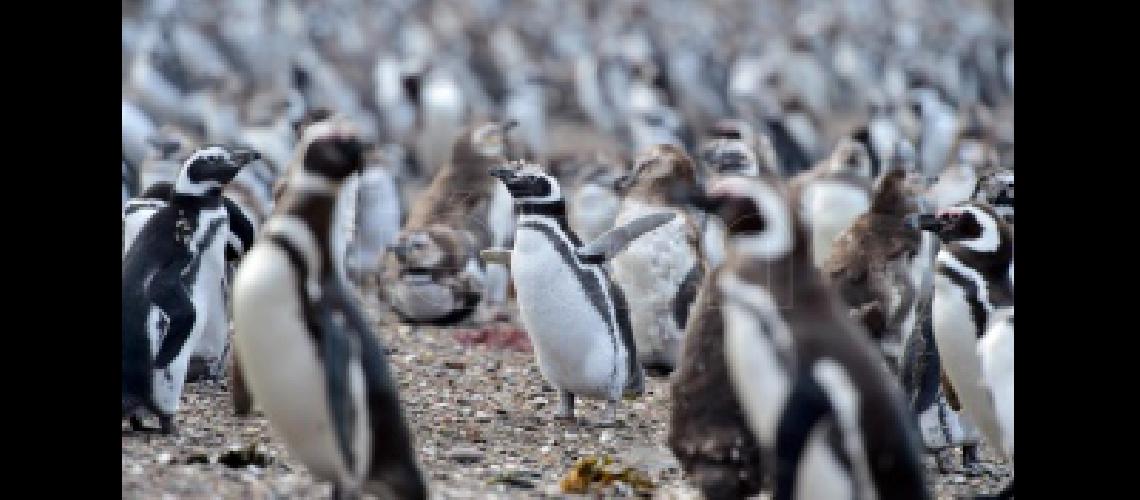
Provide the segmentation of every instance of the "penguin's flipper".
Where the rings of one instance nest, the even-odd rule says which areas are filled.
[[[138,199],[155,200],[168,201],[172,199],[174,191],[173,183],[165,181],[161,182],[157,182],[151,185],[138,196]]]
[[[228,222],[229,234],[227,235],[226,256],[226,261],[236,261],[251,247],[254,237],[255,231],[252,223],[238,205],[228,197],[223,196],[223,202],[228,215]]]
[[[593,264],[600,264],[614,257],[623,251],[634,241],[641,236],[675,219],[676,213],[656,213],[643,216],[633,220],[623,225],[612,229],[600,235],[594,240],[576,250],[578,256],[583,262]]]
[[[921,414],[933,405],[938,398],[941,369],[940,362],[933,337],[932,318],[928,314],[921,324],[919,331],[912,333],[907,339],[903,352],[900,371],[900,382],[913,411],[917,414]]]
[[[819,424],[831,419],[832,433],[838,431],[834,417],[834,409],[825,391],[809,373],[801,373],[796,379],[787,400],[787,404],[780,417],[776,440],[776,468],[774,472],[775,483],[773,500],[792,500],[795,489],[796,475],[801,458],[806,449],[810,436]],[[841,453],[836,458],[842,460],[846,457]]]
[[[156,274],[147,288],[147,297],[165,313],[168,319],[167,333],[163,336],[154,360],[154,369],[160,369],[167,367],[183,349],[191,334],[196,318],[196,314],[190,290],[183,284],[177,271],[167,270]],[[176,266],[172,269],[177,269],[182,266]]]
[[[324,295],[313,308],[314,317],[320,328],[320,342],[329,408],[340,451],[348,470],[356,471],[355,456],[351,449],[352,433],[355,428],[355,408],[349,384],[349,365],[352,358],[353,350],[351,335],[333,319],[330,296]]]
[[[370,469],[367,475],[368,481],[379,481],[396,493],[396,498],[427,499],[427,488],[415,459],[415,452],[411,436],[404,418],[394,379],[390,373],[386,357],[386,351],[371,326],[372,322],[353,299],[350,293],[338,279],[326,280],[326,296],[331,300],[336,300],[346,322],[345,331],[355,335],[359,341],[362,366],[365,378],[370,426],[374,433],[383,430],[383,446],[373,446]]]

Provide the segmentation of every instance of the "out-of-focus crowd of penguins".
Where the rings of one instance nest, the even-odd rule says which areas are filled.
[[[642,393],[642,374],[670,378],[673,409],[668,442],[690,480],[709,498],[737,498],[770,488],[778,498],[929,498],[919,450],[936,453],[940,468],[978,472],[975,447],[983,438],[1013,463],[1013,2],[684,2],[485,2],[124,2],[123,26],[123,416],[140,432],[149,412],[171,433],[185,379],[229,377],[239,413],[257,403],[293,452],[342,497],[365,492],[403,499],[427,494],[388,366],[359,294],[373,294],[400,323],[481,326],[507,321],[525,328],[544,378],[563,396],[560,418],[573,418],[575,395],[609,401],[597,425],[613,425],[619,400]],[[947,463],[950,448],[961,448],[961,465]],[[519,313],[506,307],[513,290]]]

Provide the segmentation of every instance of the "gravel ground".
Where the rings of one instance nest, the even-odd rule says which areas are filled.
[[[667,382],[648,378],[646,398],[622,403],[615,428],[598,428],[591,425],[602,413],[602,403],[579,399],[577,424],[552,421],[558,400],[556,392],[544,385],[531,353],[459,345],[448,330],[384,327],[382,336],[391,351],[389,359],[398,378],[406,415],[415,431],[417,448],[434,498],[543,498],[559,496],[559,481],[580,457],[605,453],[619,465],[643,470],[657,485],[654,498],[700,498],[695,489],[683,480],[679,466],[665,444],[669,410]],[[123,422],[122,449],[122,498],[328,498],[332,489],[327,483],[315,482],[302,465],[291,457],[258,411],[248,418],[235,418],[224,382],[187,383],[176,437],[132,433]],[[932,457],[928,457],[929,470],[939,499],[995,490],[1008,479],[1008,467],[996,462],[991,450],[983,449],[980,456],[988,473],[976,478],[938,474]],[[266,459],[264,465],[247,465],[251,445],[256,458]],[[605,496],[619,496],[627,492],[611,488]]]

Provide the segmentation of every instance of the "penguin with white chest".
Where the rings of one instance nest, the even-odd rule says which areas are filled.
[[[410,433],[403,418],[399,398],[380,344],[356,297],[335,267],[331,240],[336,197],[344,178],[363,169],[363,146],[353,131],[334,121],[312,124],[299,147],[297,161],[275,215],[269,219],[259,239],[240,265],[234,280],[235,344],[245,381],[268,418],[273,429],[316,477],[334,482],[334,498],[357,498],[363,491],[383,498],[426,499],[426,487],[415,458]]]
[[[758,442],[768,452],[776,499],[850,498],[917,499],[930,498],[924,481],[917,436],[898,392],[869,340],[858,329],[811,263],[809,236],[778,189],[761,178],[727,177],[712,184],[707,193],[697,193],[692,202],[726,221],[728,260],[718,276],[716,289],[721,295],[725,325],[725,353],[730,379]]]
[[[228,217],[226,236],[225,267],[220,271],[210,269],[211,273],[221,273],[222,279],[220,283],[221,293],[211,293],[205,308],[200,312],[206,316],[206,324],[188,363],[187,381],[193,381],[203,378],[218,379],[222,376],[229,350],[229,315],[226,300],[226,294],[232,272],[231,268],[251,245],[259,220],[251,218],[252,214],[227,195],[227,189],[241,177],[240,173],[223,188],[222,202]],[[175,193],[175,186],[168,182],[157,182],[124,207],[123,218],[124,245],[123,252],[125,256],[138,237],[145,224],[160,210],[169,206]],[[233,159],[242,172],[261,157],[256,151],[237,149],[228,149]]]
[[[1013,276],[1013,232],[989,206],[976,203],[964,203],[940,211],[933,220],[927,220],[922,228],[936,232],[942,244],[936,262],[932,316],[934,338],[943,368],[963,408],[991,444],[1003,451],[1003,433],[995,402],[988,387],[979,350],[980,345],[989,345],[997,350],[1006,345],[1000,341],[993,344],[985,343],[992,319],[1000,309],[1013,307],[1014,297]],[[992,360],[1004,359],[1012,364],[1012,353],[1003,357],[1000,351],[991,351],[987,356]],[[1001,365],[986,368],[988,373],[1001,373]],[[1012,480],[1003,494],[1013,490]],[[1012,404],[1003,400],[1002,405]]]
[[[501,180],[515,201],[516,231],[510,266],[522,322],[532,342],[541,374],[560,391],[561,407],[559,418],[573,419],[574,397],[581,396],[607,400],[608,406],[600,424],[614,424],[618,401],[626,394],[640,395],[644,389],[643,375],[632,334],[625,297],[603,265],[604,261],[624,249],[634,238],[670,220],[673,216],[661,215],[640,219],[628,226],[605,233],[585,248],[569,226],[564,198],[557,179],[543,172],[537,165],[517,163],[491,170],[491,175]]]
[[[694,189],[697,181],[693,161],[678,147],[668,144],[651,147],[638,161],[626,184],[625,195],[615,221],[618,226],[650,214],[674,214],[673,220],[631,242],[627,250],[613,258],[613,277],[627,298],[631,323],[640,361],[649,375],[666,377],[679,364],[685,326],[704,271],[697,249],[700,236],[696,219],[686,209],[673,206],[668,199],[673,189]]]
[[[229,217],[221,196],[222,187],[241,170],[228,151],[217,146],[198,151],[188,159],[174,186],[169,205],[158,209],[141,228],[135,241],[125,253],[122,265],[122,410],[135,430],[141,430],[143,412],[148,411],[158,416],[162,433],[174,433],[173,418],[178,409],[189,358],[206,326],[208,305],[218,303],[221,297]]]

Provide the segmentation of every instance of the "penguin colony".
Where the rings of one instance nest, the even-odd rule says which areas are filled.
[[[587,429],[621,426],[622,401],[644,396],[648,375],[666,381],[671,402],[667,445],[705,498],[741,498],[765,491],[779,499],[932,498],[922,457],[932,453],[942,471],[955,469],[949,450],[961,448],[960,470],[979,474],[975,448],[983,443],[1013,464],[1013,10],[1004,3],[928,5],[869,0],[800,5],[740,2],[429,2],[364,4],[220,3],[196,10],[175,1],[123,7],[122,408],[125,434],[174,433],[186,381],[224,379],[240,414],[259,410],[291,453],[340,497],[427,498],[431,489],[379,331],[397,324],[493,329],[506,324],[528,338],[542,379],[560,394],[556,426],[583,418]],[[603,402],[599,416],[577,411],[581,398]],[[977,491],[1012,498],[1013,479],[999,491]]]

